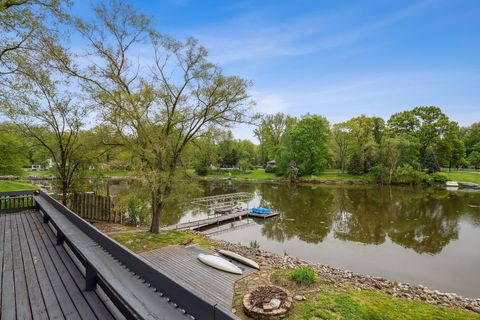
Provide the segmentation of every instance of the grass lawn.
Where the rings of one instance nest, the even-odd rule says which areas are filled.
[[[150,251],[159,248],[171,245],[177,245],[191,243],[195,243],[205,247],[213,247],[212,243],[207,239],[204,238],[199,235],[178,231],[169,231],[158,234],[154,234],[147,232],[137,232],[114,234],[110,234],[111,237],[136,253]]]
[[[268,173],[263,169],[255,169],[253,170],[249,170],[244,172],[234,171],[231,172],[231,176],[227,171],[216,174],[209,173],[207,177],[212,178],[224,178],[228,177],[237,178],[247,179],[266,180],[277,180],[282,178],[283,177],[279,177],[274,173]]]
[[[294,306],[289,315],[286,319],[292,319],[357,320],[384,320],[443,319],[456,320],[480,319],[480,315],[474,312],[437,306],[418,301],[412,301],[401,298],[396,298],[376,290],[360,290],[346,284],[334,286],[320,277],[312,285],[297,284],[291,280],[290,274],[292,270],[265,270],[239,280],[235,286],[235,305],[238,316],[242,319],[249,319],[242,312],[241,302],[244,294],[259,285],[273,284],[285,288],[293,295],[303,295],[307,299],[303,301],[294,301]]]
[[[468,182],[479,183],[480,185],[480,170],[475,171],[471,170],[458,170],[458,171],[454,169],[453,168],[451,172],[446,171],[442,171],[449,177],[449,179],[453,181],[464,182]]]
[[[41,170],[39,171],[26,171],[26,175],[29,176],[53,176],[53,172],[48,170]]]
[[[359,175],[361,176],[350,175],[346,173],[342,174],[339,169],[326,169],[323,173],[313,176],[304,176],[300,178],[300,180],[333,181],[372,181],[372,177],[369,175]],[[278,180],[285,179],[284,177],[280,177],[273,173],[268,173],[263,169],[254,169],[254,170],[243,172],[233,171],[230,176],[227,172],[222,172],[219,174],[208,174],[208,178],[227,178],[225,177],[238,178],[250,179],[259,180]]]
[[[0,180],[0,192],[16,191],[23,190],[33,190],[38,188],[38,186],[31,184],[23,182],[14,181],[10,181]]]
[[[372,176],[368,175],[351,175],[347,173],[342,174],[340,170],[338,169],[326,169],[325,171],[318,175],[310,176],[306,176],[299,178],[302,180],[312,180],[325,181],[329,180],[338,181],[368,181],[368,182],[373,180]]]

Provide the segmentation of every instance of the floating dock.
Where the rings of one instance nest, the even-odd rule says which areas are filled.
[[[240,211],[200,220],[182,223],[174,225],[164,227],[161,229],[165,231],[176,230],[198,230],[207,227],[215,225],[219,225],[225,222],[240,220],[244,217],[264,218],[264,219],[276,216],[280,213],[276,212],[273,212],[269,214],[257,214],[251,213],[248,209]]]

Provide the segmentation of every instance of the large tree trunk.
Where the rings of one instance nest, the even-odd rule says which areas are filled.
[[[149,231],[152,233],[159,233],[160,231],[160,218],[165,204],[164,202],[160,200],[159,194],[156,192],[152,192],[152,218],[151,225]]]

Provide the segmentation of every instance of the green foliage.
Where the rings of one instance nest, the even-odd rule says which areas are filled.
[[[353,152],[348,160],[347,172],[350,174],[355,175],[359,175],[363,174],[363,167],[362,158],[359,151],[358,152],[357,150]]]
[[[15,135],[5,132],[0,132],[0,175],[9,175],[20,176],[24,174],[22,167],[28,163],[23,150],[24,147],[21,142]]]
[[[417,184],[426,183],[428,184],[432,182],[431,176],[421,171],[416,170],[407,164],[401,166],[397,168],[394,174],[393,181],[397,183],[404,184]]]
[[[448,181],[449,180],[448,176],[444,173],[438,172],[434,172],[436,173],[431,174],[431,178],[434,183],[444,183]]]
[[[288,115],[281,113],[277,113],[272,115],[266,115],[262,116],[259,126],[253,132],[260,142],[260,153],[261,163],[264,164],[268,161],[276,159],[280,150],[285,133],[296,125],[297,119]]]
[[[431,174],[440,171],[440,167],[436,157],[435,154],[431,148],[429,148],[425,157],[424,164],[424,165],[427,169],[429,174]]]
[[[478,169],[480,166],[480,152],[478,151],[472,151],[468,157],[468,160],[469,164],[475,167],[475,169]]]
[[[255,240],[250,241],[250,245],[249,243],[250,248],[257,249],[261,248],[260,247],[259,243]]]
[[[295,127],[288,131],[284,139],[277,161],[279,172],[286,175],[291,163],[295,163],[295,165],[299,170],[298,175],[308,175],[321,173],[326,167],[330,158],[330,153],[328,147],[330,133],[328,121],[323,117],[315,115],[307,115],[299,121]]]
[[[310,267],[299,267],[292,271],[290,274],[291,279],[298,284],[311,284],[315,282],[317,278],[317,276],[314,270]]]

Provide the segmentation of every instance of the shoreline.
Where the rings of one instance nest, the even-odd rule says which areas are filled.
[[[356,273],[343,269],[333,267],[319,263],[314,263],[287,255],[283,256],[264,250],[250,248],[246,246],[212,238],[199,233],[210,241],[215,244],[215,248],[229,250],[257,261],[262,268],[273,269],[292,269],[303,266],[308,266],[313,268],[320,276],[336,285],[347,284],[363,290],[376,290],[385,293],[394,297],[404,298],[411,301],[418,301],[425,302],[430,304],[452,308],[457,308],[480,313],[480,298],[469,298],[463,297],[455,293],[446,293],[436,290],[432,290],[422,285],[416,285],[392,281],[385,278]]]

